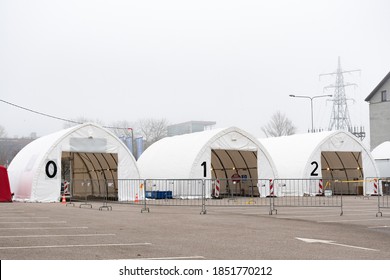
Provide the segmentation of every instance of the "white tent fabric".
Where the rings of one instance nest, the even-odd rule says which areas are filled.
[[[325,167],[321,166],[321,157],[323,152],[343,152],[360,153],[362,165],[364,169],[364,177],[376,177],[378,174],[374,159],[368,149],[353,135],[348,132],[342,131],[329,131],[327,132],[300,134],[273,138],[259,139],[259,141],[265,148],[271,156],[276,168],[279,178],[288,179],[316,179],[321,176],[321,172]],[[369,182],[364,187],[366,194],[373,194],[373,184]],[[342,163],[347,166],[353,161],[357,161],[351,156],[346,156],[344,160],[349,162]],[[341,165],[338,161],[336,165]],[[316,177],[312,174],[318,174]]]
[[[217,129],[176,136],[163,138],[149,147],[141,156],[137,161],[140,172],[142,178],[148,179],[212,179],[211,168],[212,150],[247,151],[252,151],[257,153],[257,173],[258,178],[272,178],[276,176],[274,165],[270,157],[263,147],[254,137],[242,130],[234,127],[223,129]],[[206,162],[206,177],[204,177],[204,169],[203,162]]]
[[[90,123],[86,123],[63,130],[37,139],[22,149],[16,156],[11,163],[8,169],[10,181],[11,189],[14,194],[14,200],[18,201],[35,202],[54,202],[59,200],[61,189],[61,159],[63,152],[92,153],[98,153],[117,154],[117,179],[139,179],[139,172],[134,158],[125,145],[111,132],[97,125]],[[118,190],[120,201],[127,198],[121,198],[123,190]]]
[[[372,155],[375,160],[379,173],[380,177],[385,177],[389,178],[390,176],[390,141],[385,141],[374,149],[372,152]]]
[[[269,155],[258,141],[252,136],[246,132],[235,127],[231,127],[226,129],[217,129],[164,138],[155,143],[146,150],[137,161],[140,172],[142,178],[165,179],[198,179],[203,178],[203,168],[201,164],[206,161],[206,167],[210,168],[211,164],[211,150],[216,149],[226,150],[257,151],[259,178],[272,178],[276,175],[274,172],[274,165]],[[211,179],[211,173],[207,169],[206,179]]]

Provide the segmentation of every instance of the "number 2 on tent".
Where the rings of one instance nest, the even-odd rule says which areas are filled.
[[[310,175],[313,176],[318,176],[318,173],[316,172],[318,168],[318,163],[316,161],[312,161],[314,162],[310,162],[312,163],[310,164],[315,166],[313,170]]]

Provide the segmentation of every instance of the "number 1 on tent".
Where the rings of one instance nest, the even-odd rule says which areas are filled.
[[[206,178],[207,176],[206,161],[202,162],[201,166],[203,166],[203,177]]]

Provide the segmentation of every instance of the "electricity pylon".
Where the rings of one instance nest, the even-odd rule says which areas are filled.
[[[348,73],[360,71],[361,70],[355,70],[343,71],[341,67],[340,57],[338,57],[338,67],[336,71],[337,72],[322,74],[319,77],[329,75],[336,76],[335,84],[329,85],[323,89],[327,89],[334,88],[334,92],[332,102],[333,100],[333,107],[328,129],[329,131],[334,130],[345,130],[352,131],[352,125],[349,113],[346,94],[345,91],[345,87],[355,85],[357,84],[349,83],[344,83],[344,78],[343,74]]]

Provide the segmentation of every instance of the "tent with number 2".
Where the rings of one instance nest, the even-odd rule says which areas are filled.
[[[306,179],[313,182],[294,195],[313,194],[318,194],[320,181],[324,189],[329,188],[333,190],[335,194],[364,194],[368,195],[374,193],[374,186],[372,178],[377,177],[378,173],[375,162],[370,152],[359,139],[349,132],[343,131],[325,131],[327,132],[300,134],[273,138],[259,139],[260,143],[264,146],[272,158],[275,164],[279,179]],[[275,186],[276,195],[288,194],[291,190],[287,184],[283,183]]]

